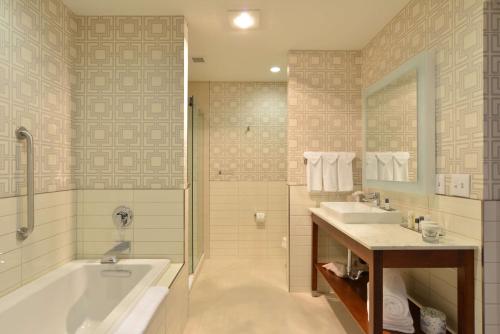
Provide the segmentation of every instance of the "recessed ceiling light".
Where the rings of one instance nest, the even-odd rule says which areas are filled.
[[[257,28],[259,24],[260,19],[258,10],[245,10],[241,11],[229,11],[228,13],[229,17],[229,21],[232,27],[236,29],[245,30]]]
[[[243,12],[236,16],[233,20],[234,24],[238,27],[242,29],[247,29],[253,26],[254,26],[255,22],[254,18],[248,13],[247,12]]]
[[[281,71],[281,68],[277,66],[274,66],[270,68],[270,71],[273,73],[277,73]]]

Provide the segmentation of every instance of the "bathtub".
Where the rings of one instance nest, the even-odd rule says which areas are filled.
[[[45,334],[74,333],[78,334],[113,333],[121,320],[125,318],[147,289],[158,281],[161,276],[168,268],[170,264],[170,260],[132,260],[122,260],[117,264],[101,264],[97,261],[83,260],[73,261],[51,272],[5,296],[0,299],[0,333],[5,334]]]

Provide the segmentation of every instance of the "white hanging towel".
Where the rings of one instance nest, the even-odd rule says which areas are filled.
[[[309,192],[317,192],[322,191],[322,167],[321,158],[322,152],[305,152],[303,157],[307,159],[306,172],[306,178],[307,188]]]
[[[366,155],[366,161],[365,166],[366,170],[365,174],[367,180],[378,180],[378,160],[376,156],[376,152],[367,152]]]
[[[353,160],[355,157],[355,153],[351,152],[343,152],[339,153],[338,164],[338,191],[344,192],[353,190]]]
[[[393,158],[394,170],[394,181],[408,181],[409,179],[409,160],[410,156],[409,152],[394,152]]]
[[[391,152],[378,152],[376,155],[378,162],[378,178],[379,180],[388,181],[393,181],[394,179],[394,172],[393,153]]]
[[[334,192],[338,191],[338,160],[339,156],[338,153],[327,152],[322,154],[322,163],[323,181],[323,185],[324,191],[329,192]]]

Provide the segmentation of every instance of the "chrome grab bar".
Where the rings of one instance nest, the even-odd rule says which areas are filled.
[[[28,218],[27,227],[22,226],[17,228],[17,240],[24,240],[31,234],[34,229],[34,172],[33,141],[33,137],[29,131],[24,127],[19,127],[15,132],[17,139],[21,140],[26,139],[27,145],[27,207],[28,211],[27,212]]]

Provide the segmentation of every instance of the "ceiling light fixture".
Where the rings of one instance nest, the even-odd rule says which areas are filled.
[[[260,19],[258,10],[241,10],[235,11],[233,10],[228,12],[229,20],[231,26],[235,29],[243,30],[254,29],[258,27]]]
[[[250,14],[246,12],[242,12],[237,16],[233,19],[234,24],[238,27],[242,29],[246,29],[250,28],[255,24],[255,20],[254,19]]]
[[[273,73],[279,73],[281,70],[281,68],[277,66],[274,66],[270,68],[270,71]]]

